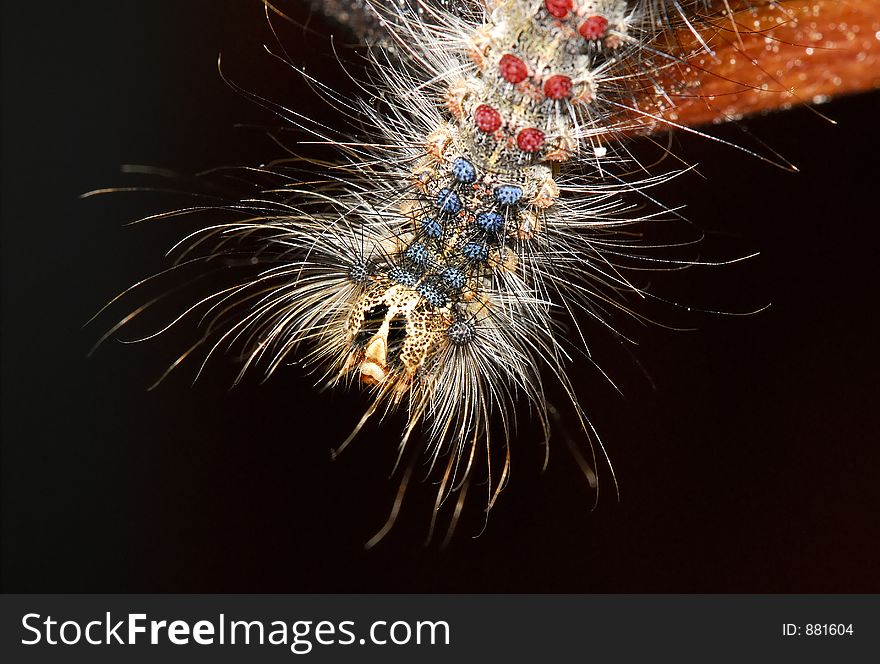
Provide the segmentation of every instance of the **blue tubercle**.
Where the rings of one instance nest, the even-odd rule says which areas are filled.
[[[452,170],[453,175],[458,182],[466,184],[473,183],[476,179],[476,170],[472,163],[463,157],[457,157],[453,163]]]
[[[456,346],[463,346],[473,342],[476,337],[476,327],[469,321],[459,320],[452,323],[447,330],[447,336],[450,342]]]
[[[436,198],[436,206],[440,208],[440,211],[454,214],[460,211],[462,207],[461,200],[456,192],[448,188],[444,187],[439,192]]]
[[[446,306],[447,302],[447,298],[445,294],[438,290],[434,284],[427,282],[420,284],[416,290],[428,303],[431,307],[440,308]]]
[[[418,280],[416,275],[405,269],[398,266],[395,266],[389,270],[388,276],[390,280],[409,288],[412,288],[416,286]]]
[[[471,242],[466,244],[465,244],[462,250],[462,254],[469,259],[476,262],[485,261],[488,257],[488,248],[486,244],[482,243]]]
[[[504,185],[497,187],[494,191],[495,199],[499,204],[508,206],[515,205],[520,202],[523,192],[520,187],[512,185]]]
[[[435,219],[431,217],[426,217],[421,220],[421,225],[425,233],[429,238],[436,239],[440,238],[442,235],[443,229],[441,224]]]
[[[496,233],[502,230],[504,226],[504,218],[498,212],[481,212],[476,216],[475,221],[477,227],[484,231],[492,233]]]
[[[466,284],[466,278],[463,272],[457,268],[453,267],[447,267],[441,275],[444,282],[451,288],[457,291],[463,289]]]
[[[419,243],[413,243],[406,249],[405,256],[414,263],[420,266],[425,264],[428,262],[430,255],[425,246]]]

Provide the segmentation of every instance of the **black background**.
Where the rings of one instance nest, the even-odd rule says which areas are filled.
[[[773,304],[755,316],[687,315],[671,306],[668,320],[697,330],[685,332],[629,325],[639,363],[596,329],[597,356],[625,393],[621,397],[584,361],[572,370],[578,390],[612,457],[622,488],[618,503],[605,473],[598,509],[563,444],[554,448],[547,473],[540,475],[541,451],[525,434],[515,441],[513,479],[479,538],[480,520],[464,520],[450,548],[422,547],[433,493],[428,486],[415,487],[391,536],[370,552],[361,546],[383,522],[397,485],[389,479],[399,422],[370,430],[334,463],[328,454],[355,422],[364,400],[342,393],[318,394],[296,369],[285,370],[263,386],[256,378],[230,391],[235,366],[222,358],[191,388],[195,367],[185,367],[154,392],[145,389],[193,334],[186,330],[138,347],[109,343],[87,360],[88,348],[125,310],[83,328],[85,321],[120,289],[161,266],[161,253],[182,233],[173,222],[125,228],[124,222],[163,208],[162,195],[127,194],[79,200],[82,191],[130,183],[117,169],[126,162],[193,172],[218,165],[256,164],[280,153],[261,130],[233,125],[278,126],[281,121],[236,94],[221,81],[215,66],[218,52],[231,79],[306,113],[323,112],[296,76],[260,48],[270,38],[258,0],[69,3],[3,3],[3,329],[2,583],[4,591],[393,592],[880,592],[877,470],[879,465],[876,256],[880,238],[876,213],[877,95],[843,99],[817,109],[840,123],[835,126],[804,108],[742,124],[802,169],[794,175],[704,139],[677,136],[676,151],[699,163],[704,179],[689,175],[656,192],[665,202],[688,202],[687,216],[709,232],[709,259],[760,251],[760,257],[735,266],[658,277],[659,292],[686,304],[739,312]],[[291,28],[283,31],[293,58],[336,77],[326,24],[313,20],[314,34]],[[711,133],[739,143],[754,144],[738,128],[720,126]]]

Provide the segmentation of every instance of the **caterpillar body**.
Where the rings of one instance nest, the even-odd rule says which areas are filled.
[[[373,35],[374,78],[363,85],[369,97],[346,100],[326,82],[307,78],[333,106],[354,118],[361,135],[336,130],[293,112],[283,112],[295,126],[338,150],[337,164],[320,163],[319,181],[304,185],[298,172],[275,168],[280,185],[227,207],[242,218],[198,230],[181,242],[180,260],[256,261],[261,270],[199,300],[178,319],[194,313],[204,322],[204,335],[169,368],[204,346],[204,363],[215,351],[236,346],[243,357],[241,374],[258,365],[268,374],[293,361],[316,373],[324,384],[358,386],[371,400],[350,436],[335,449],[340,453],[368,421],[401,410],[407,417],[398,447],[403,466],[398,499],[386,524],[368,544],[374,544],[389,531],[418,459],[427,458],[425,475],[437,479],[435,515],[452,502],[451,534],[472,483],[483,483],[487,513],[508,481],[518,408],[534,414],[547,441],[557,412],[545,395],[548,376],[562,387],[588,446],[573,452],[590,485],[596,488],[598,440],[566,374],[573,357],[588,345],[577,320],[586,315],[613,329],[610,312],[614,308],[637,316],[622,297],[647,294],[627,276],[627,268],[664,264],[641,237],[640,226],[676,213],[656,202],[650,189],[677,175],[675,170],[649,175],[629,154],[622,137],[669,125],[661,111],[675,105],[661,82],[684,63],[669,47],[670,33],[693,33],[697,51],[712,55],[698,30],[701,15],[734,22],[728,5],[717,11],[705,0],[488,0],[484,2],[363,2],[364,31]]]

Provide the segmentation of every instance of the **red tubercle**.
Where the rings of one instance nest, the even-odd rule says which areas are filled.
[[[474,120],[479,130],[485,133],[492,133],[498,130],[503,122],[500,115],[495,109],[488,105],[482,104],[475,109],[474,114]]]
[[[579,34],[586,39],[595,41],[601,39],[606,33],[608,25],[608,21],[605,17],[596,15],[589,17],[582,22],[578,28]]]
[[[517,84],[528,78],[528,71],[527,67],[523,61],[517,57],[511,54],[504,54],[499,61],[499,70],[502,77],[510,83]]]
[[[541,149],[545,139],[544,133],[538,129],[530,127],[521,130],[518,134],[516,140],[518,148],[524,152],[531,153],[536,152]]]
[[[556,100],[566,98],[570,95],[572,87],[572,82],[569,77],[562,75],[553,75],[545,80],[543,88],[545,97]]]
[[[545,0],[545,8],[550,15],[558,19],[565,19],[573,9],[573,4],[572,0]]]

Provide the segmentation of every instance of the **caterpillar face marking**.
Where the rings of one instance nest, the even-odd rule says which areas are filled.
[[[388,381],[390,371],[395,373],[396,384],[393,389],[398,392],[405,390],[409,382],[426,360],[426,355],[436,344],[443,327],[443,319],[422,303],[422,295],[397,284],[386,288],[379,288],[366,294],[354,307],[355,313],[348,323],[354,349],[349,358],[349,366],[357,366],[362,382],[369,385],[379,385]]]

